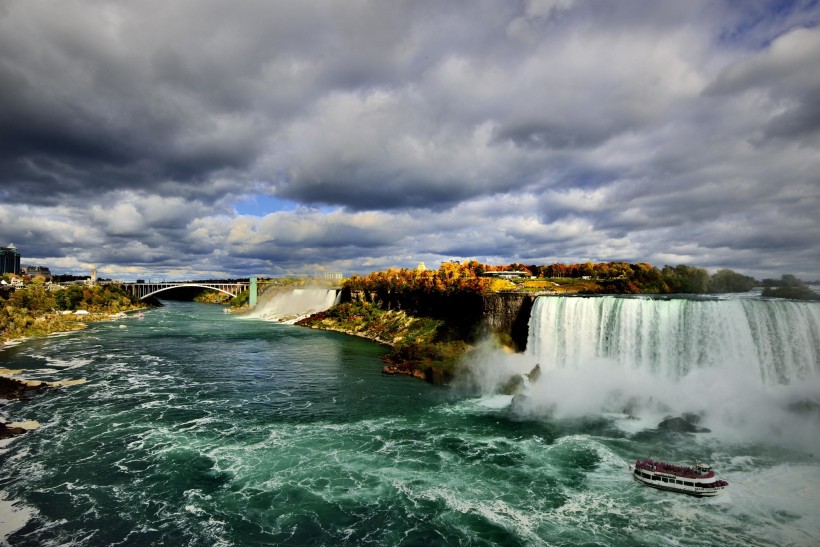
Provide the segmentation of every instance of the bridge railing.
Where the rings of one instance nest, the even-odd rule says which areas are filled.
[[[154,294],[180,287],[198,287],[206,289],[211,289],[226,293],[234,297],[250,288],[250,283],[246,282],[219,283],[195,282],[159,282],[157,283],[124,283],[123,286],[129,294],[138,299],[143,299]]]

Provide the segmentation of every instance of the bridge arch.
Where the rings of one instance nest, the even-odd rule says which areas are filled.
[[[127,292],[139,300],[143,300],[149,297],[165,291],[180,288],[199,288],[212,290],[223,293],[232,297],[236,297],[250,288],[250,283],[246,282],[223,283],[217,282],[195,282],[190,282],[130,283],[122,284]]]
[[[191,283],[185,283],[187,284],[182,284],[163,287],[148,293],[140,297],[139,300],[143,300],[149,297],[169,290],[173,290],[181,288],[194,287],[202,288],[217,291],[228,295],[233,298],[237,296],[238,292],[235,293],[224,289],[217,286]]]

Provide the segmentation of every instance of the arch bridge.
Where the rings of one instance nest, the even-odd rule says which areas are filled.
[[[214,290],[236,297],[242,292],[249,290],[251,283],[245,282],[222,283],[218,282],[172,282],[152,283],[124,283],[122,285],[129,294],[140,300],[144,299],[162,292],[182,287],[196,287]]]

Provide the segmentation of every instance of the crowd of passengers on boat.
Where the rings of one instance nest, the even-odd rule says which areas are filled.
[[[728,482],[723,480],[717,480],[710,482],[703,482],[707,479],[712,479],[716,476],[713,470],[703,471],[690,467],[674,465],[663,462],[655,462],[650,459],[645,461],[637,460],[635,464],[635,474],[649,480],[659,481],[667,483],[678,484],[685,486],[707,488],[715,488],[728,486]],[[655,474],[661,474],[674,475],[674,477],[669,477]],[[690,481],[679,479],[695,479]],[[650,472],[645,474],[644,470]]]

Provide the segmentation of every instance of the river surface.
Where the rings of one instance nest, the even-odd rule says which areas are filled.
[[[0,409],[5,418],[39,420],[41,428],[0,446],[0,543],[17,546],[72,545],[419,545],[815,545],[820,543],[820,466],[814,441],[791,443],[724,433],[717,422],[712,433],[686,434],[658,431],[653,418],[608,411],[513,413],[510,396],[433,386],[411,378],[381,375],[382,346],[352,337],[225,314],[215,305],[168,302],[165,307],[117,322],[95,324],[84,331],[28,341],[0,352],[0,367],[23,369],[25,377],[48,380],[88,379],[88,383],[32,396],[31,402],[13,402]],[[647,456],[690,465],[696,458],[710,462],[731,487],[720,497],[700,499],[657,491],[631,481],[628,465]],[[496,356],[488,349],[483,362],[517,358],[519,369],[529,369],[528,356]],[[596,378],[579,373],[575,385],[594,385]],[[814,419],[810,403],[794,421]]]

